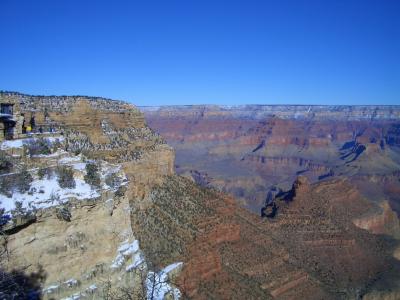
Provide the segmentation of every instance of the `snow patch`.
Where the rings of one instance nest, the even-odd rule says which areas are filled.
[[[34,137],[32,138],[20,139],[3,141],[0,146],[1,151],[2,150],[5,150],[15,148],[21,148],[27,143],[37,140],[39,138]],[[47,140],[51,143],[60,142],[64,141],[64,137],[42,137]]]
[[[72,163],[76,162],[80,162],[82,158],[79,154],[78,156],[69,157],[65,157],[59,160],[59,163],[64,164]]]
[[[118,252],[116,257],[112,263],[111,266],[112,269],[117,269],[121,268],[125,261],[131,255],[136,254],[139,250],[139,243],[136,239],[131,243],[129,243],[129,240],[126,240],[118,247],[117,252]]]
[[[59,287],[59,285],[52,285],[48,287],[43,290],[43,292],[49,294],[53,293],[57,291]]]
[[[60,204],[53,195],[59,196],[60,202],[68,201],[70,198],[74,198],[78,200],[90,199],[99,197],[100,195],[96,190],[92,190],[91,186],[80,179],[76,178],[75,180],[76,186],[70,189],[60,187],[56,178],[47,179],[46,177],[40,180],[34,180],[31,184],[30,191],[38,191],[34,193],[21,193],[17,191],[13,193],[11,199],[1,193],[0,196],[1,207],[5,209],[7,213],[14,209],[15,209],[15,202],[22,202],[22,206],[28,210],[52,207]]]
[[[74,163],[70,165],[72,166],[71,167],[76,170],[78,171],[82,171],[81,172],[85,171],[86,167],[86,163]]]
[[[75,293],[77,294],[74,294],[66,298],[61,299],[63,300],[79,300],[81,298],[81,294],[79,293]]]
[[[96,290],[97,288],[98,287],[94,284],[92,285],[90,285],[88,289],[92,290]]]
[[[183,262],[176,262],[178,263],[174,263],[169,265],[162,270],[162,272],[167,273],[167,274],[176,269],[181,267],[183,264]]]
[[[3,141],[0,146],[1,151],[2,150],[5,150],[13,148],[22,148],[24,144],[23,141],[24,140],[6,140],[8,141]]]
[[[140,253],[136,253],[133,258],[133,263],[127,266],[126,268],[126,272],[129,272],[137,268],[145,262],[145,261],[142,254]]]
[[[63,283],[67,284],[68,287],[72,287],[77,285],[78,283],[79,282],[75,279],[72,278],[68,280]]]
[[[179,267],[184,263],[179,262],[170,265],[166,267],[158,273],[153,272],[149,272],[146,279],[147,297],[149,299],[159,300],[163,300],[168,293],[171,293],[175,299],[179,299],[181,295],[179,289],[171,286],[168,281],[168,273],[175,269]]]

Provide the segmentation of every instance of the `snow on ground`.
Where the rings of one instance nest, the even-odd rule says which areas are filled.
[[[76,155],[78,156],[73,156],[61,158],[59,161],[59,163],[63,164],[67,164],[71,163],[80,162],[82,160],[82,156],[80,155]]]
[[[13,192],[11,199],[4,195],[0,194],[1,207],[5,208],[6,212],[9,212],[15,208],[15,202],[18,201],[22,202],[24,208],[30,210],[34,208],[46,208],[58,205],[57,197],[53,196],[59,196],[61,202],[67,201],[71,198],[75,198],[79,200],[96,198],[100,196],[99,192],[92,189],[91,186],[82,180],[77,178],[75,179],[76,187],[70,189],[60,187],[56,177],[50,179],[44,178],[40,180],[34,180],[31,184],[31,191],[37,191],[30,194],[27,193]]]
[[[132,259],[133,262],[124,269],[126,270],[124,271],[129,272],[137,268],[145,262],[143,255],[140,253],[135,253]]]
[[[168,281],[168,277],[169,273],[176,269],[181,267],[183,265],[182,261],[169,265],[157,273],[151,271],[147,273],[146,279],[147,299],[163,300],[167,293],[172,293],[175,299],[179,299],[181,295],[179,289],[172,287]],[[146,266],[146,262],[143,255],[140,250],[139,243],[137,240],[129,243],[129,239],[120,244],[117,250],[117,255],[111,265],[111,269],[120,269],[129,258],[131,255],[131,263],[125,267],[125,272],[130,272],[141,266]]]
[[[169,273],[174,270],[181,267],[184,264],[181,262],[176,262],[178,263],[174,263],[169,265],[163,269],[163,272],[168,274]]]
[[[51,143],[58,142],[62,142],[66,139],[64,137],[60,136],[56,137],[43,137],[46,139]]]
[[[5,150],[13,148],[22,148],[24,145],[25,144],[35,140],[37,140],[38,139],[34,137],[32,138],[18,139],[12,140],[8,140],[4,141],[0,144],[0,148],[1,150]],[[51,143],[64,141],[64,137],[63,137],[59,136],[61,137],[43,137]]]
[[[130,255],[133,259],[137,256],[135,256],[139,251],[139,243],[136,239],[131,243],[130,244],[128,239],[122,243],[121,244],[117,250],[117,255],[113,262],[112,261],[111,268],[113,269],[117,269],[121,268],[125,261],[129,259]]]
[[[139,250],[139,244],[137,240],[135,240],[131,243],[130,243],[127,241],[126,241],[118,248],[118,252],[125,256],[128,256],[135,253]]]
[[[87,290],[92,292],[98,289],[96,285],[94,284],[90,285],[87,289]]]
[[[23,141],[25,140],[6,140],[8,141],[3,141],[0,146],[1,151],[2,150],[6,150],[12,148],[22,148],[24,144]]]
[[[63,153],[56,151],[58,152],[55,152],[51,154],[43,154],[33,155],[30,157],[37,158],[46,158],[57,157],[61,155]]]
[[[72,198],[79,200],[92,199],[100,196],[101,190],[117,190],[119,186],[126,185],[128,181],[124,173],[121,172],[121,166],[110,164],[106,162],[101,163],[100,175],[104,181],[105,174],[110,174],[115,173],[120,180],[120,184],[113,189],[103,182],[101,189],[94,189],[79,176],[74,178],[76,184],[75,188],[69,189],[59,187],[56,174],[50,179],[45,176],[42,180],[34,177],[35,172],[39,169],[35,168],[29,170],[35,179],[31,184],[29,192],[21,193],[17,191],[13,191],[12,197],[10,198],[0,193],[0,207],[4,207],[7,213],[15,208],[15,202],[22,202],[24,208],[30,210],[55,206],[61,204],[58,202],[65,202]],[[83,162],[83,157],[79,155],[77,156],[68,156],[60,158],[57,163],[63,165],[72,167],[76,172],[85,174],[87,162]],[[57,155],[67,155],[69,153],[61,150],[46,156],[42,155],[41,157],[53,157]],[[55,168],[57,166],[53,163],[47,167]],[[16,174],[15,173],[3,174],[1,176],[6,176]],[[5,141],[8,142],[20,142],[23,140]],[[13,146],[18,145],[18,143],[14,143]]]
[[[81,298],[81,294],[79,293],[75,293],[77,294],[74,294],[66,298],[62,299],[63,300],[79,300]]]
[[[166,267],[158,273],[149,272],[146,279],[147,297],[149,299],[159,300],[163,300],[167,293],[172,293],[175,299],[179,299],[181,295],[179,289],[171,286],[168,282],[168,274],[175,269],[182,266],[183,262],[178,262],[170,265]]]
[[[68,287],[72,287],[78,284],[78,281],[75,279],[72,278],[68,280],[63,283],[67,284]]]
[[[59,289],[59,285],[52,285],[48,287],[44,289],[43,288],[43,293],[48,294],[50,294],[55,292]]]
[[[71,164],[71,166],[74,170],[81,171],[81,172],[85,171],[86,167],[86,163],[82,162],[80,163],[75,163]]]

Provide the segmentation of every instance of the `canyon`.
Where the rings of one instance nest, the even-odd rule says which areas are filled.
[[[65,299],[377,299],[397,299],[400,294],[399,158],[400,134],[399,129],[400,109],[396,107],[334,107],[266,106],[233,107],[199,106],[140,108],[126,102],[96,97],[76,96],[34,96],[4,91],[0,96],[2,102],[18,103],[21,115],[27,120],[34,117],[36,130],[0,143],[1,221],[0,299]],[[63,188],[67,174],[75,184]]]
[[[390,205],[396,212],[400,213],[400,200],[398,191],[400,175],[400,106],[321,106],[269,105],[225,106],[203,105],[205,106],[181,106],[141,107],[149,126],[163,136],[176,152],[176,173],[191,177],[200,184],[211,185],[231,194],[238,200],[240,204],[258,214],[268,198],[268,194],[274,190],[287,190],[298,175],[306,176],[312,182],[338,177],[345,177],[358,187],[363,194],[374,202],[389,201]]]

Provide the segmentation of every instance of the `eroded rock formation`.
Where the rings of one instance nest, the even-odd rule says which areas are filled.
[[[136,208],[132,218],[137,221],[134,226],[138,232],[139,240],[147,240],[147,236],[158,236],[157,240],[148,241],[143,251],[153,251],[156,243],[165,246],[164,256],[158,258],[167,262],[183,256],[185,261],[180,286],[185,295],[198,299],[335,299],[346,298],[353,299],[370,293],[383,282],[389,286],[398,284],[399,263],[393,256],[396,242],[383,236],[374,234],[355,226],[354,220],[362,215],[367,215],[376,208],[366,199],[346,180],[333,180],[311,185],[305,177],[298,178],[289,192],[280,194],[275,198],[279,211],[274,218],[261,218],[237,206],[233,199],[217,191],[198,187],[188,179],[174,176],[166,178],[163,183],[154,189],[150,198],[141,201],[151,201],[151,205]],[[179,233],[172,236],[171,232]]]
[[[398,193],[398,172],[400,168],[400,146],[399,142],[400,106],[288,106],[249,105],[228,107],[220,106],[184,106],[146,107],[142,108],[150,127],[160,133],[176,150],[176,169],[178,174],[207,174],[210,184],[232,194],[242,205],[257,213],[264,204],[271,186],[287,190],[298,175],[303,175],[313,182],[341,176],[349,179],[368,197],[373,201],[382,201],[386,199],[394,210],[400,212]]]

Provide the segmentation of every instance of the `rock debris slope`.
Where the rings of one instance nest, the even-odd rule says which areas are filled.
[[[173,261],[183,256],[185,263],[180,281],[181,290],[187,297],[197,299],[357,299],[378,290],[386,292],[399,286],[399,262],[392,256],[397,242],[385,236],[375,235],[356,226],[353,221],[358,216],[367,214],[375,208],[345,180],[335,180],[311,185],[306,178],[300,177],[289,191],[274,198],[279,211],[274,218],[261,218],[239,207],[232,198],[214,190],[201,188],[189,180],[175,175],[169,177],[160,185],[155,187],[147,198],[138,201],[132,217],[134,228],[145,252],[151,253],[153,249],[162,249],[162,256],[157,256],[160,263]],[[159,237],[153,240],[145,239],[149,235]]]

